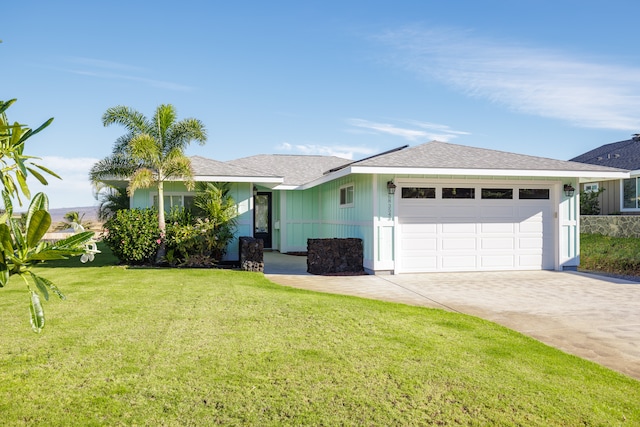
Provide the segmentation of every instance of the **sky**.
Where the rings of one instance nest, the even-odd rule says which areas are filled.
[[[87,174],[94,162],[111,154],[115,140],[126,132],[121,126],[102,126],[102,116],[109,107],[126,105],[150,117],[161,103],[175,105],[179,119],[200,118],[209,134],[205,145],[191,144],[185,153],[223,161],[258,154],[323,154],[358,159],[407,144],[417,145],[431,140],[566,160],[604,144],[624,140],[640,132],[640,61],[637,24],[640,2],[633,0],[581,1],[567,0],[422,0],[224,1],[210,0],[93,2],[70,0],[63,2],[16,0],[4,3],[0,31],[0,100],[18,99],[8,111],[8,118],[34,128],[54,116],[53,124],[30,140],[25,151],[62,176],[44,189],[31,180],[32,191],[46,191],[52,209],[97,205]]]

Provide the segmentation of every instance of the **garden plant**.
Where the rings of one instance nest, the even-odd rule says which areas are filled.
[[[70,256],[82,256],[83,262],[92,259],[97,251],[93,238],[94,232],[82,232],[60,241],[53,243],[41,241],[51,224],[51,217],[48,211],[48,197],[43,193],[36,194],[31,201],[24,219],[13,217],[13,198],[22,206],[21,195],[30,200],[31,196],[26,180],[28,175],[33,176],[44,185],[48,183],[41,172],[59,178],[55,173],[43,166],[33,163],[35,157],[24,154],[25,143],[30,138],[48,126],[54,119],[49,120],[35,130],[17,122],[11,123],[7,120],[6,111],[16,100],[0,101],[0,179],[2,186],[2,199],[4,203],[4,211],[0,217],[0,287],[6,287],[13,276],[20,277],[26,285],[30,300],[30,317],[32,329],[36,332],[41,332],[45,325],[45,318],[41,297],[48,301],[50,292],[64,299],[64,295],[52,281],[34,272],[32,267],[45,260],[65,259]]]

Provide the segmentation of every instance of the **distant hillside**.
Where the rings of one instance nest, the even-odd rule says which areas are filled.
[[[80,217],[84,214],[84,221],[91,221],[96,222],[98,219],[98,208],[95,206],[88,207],[78,207],[64,208],[50,209],[49,212],[52,218],[52,224],[63,221],[64,215],[70,212],[76,211],[80,213]]]

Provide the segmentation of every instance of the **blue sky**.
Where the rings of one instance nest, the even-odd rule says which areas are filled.
[[[209,137],[205,146],[192,145],[186,154],[225,160],[261,153],[338,155],[356,159],[406,144],[415,145],[435,139],[460,144],[566,160],[603,144],[623,140],[640,131],[640,60],[637,29],[640,1],[539,0],[363,1],[127,1],[93,2],[69,0],[62,2],[21,0],[3,5],[3,22],[0,28],[0,99],[19,98],[9,111],[9,119],[35,126],[54,116],[54,123],[31,141],[26,150],[64,177],[47,188],[52,208],[96,205],[86,174],[93,162],[110,154],[115,140],[125,132],[119,126],[103,127],[100,120],[107,107],[127,105],[150,117],[160,103],[174,104],[180,118],[195,117],[205,122]]]

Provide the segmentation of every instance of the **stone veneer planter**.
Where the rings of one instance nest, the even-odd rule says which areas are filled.
[[[362,239],[356,238],[334,238],[330,239],[307,239],[307,272],[318,275],[355,274],[364,274],[363,259],[363,244]]]
[[[592,234],[600,234],[612,237],[627,237],[640,238],[640,216],[632,215],[600,215],[596,216],[586,215],[580,216],[580,229],[581,233]]]
[[[256,239],[252,237],[240,237],[239,240],[240,262],[240,268],[245,271],[264,272],[264,256],[263,239]]]

